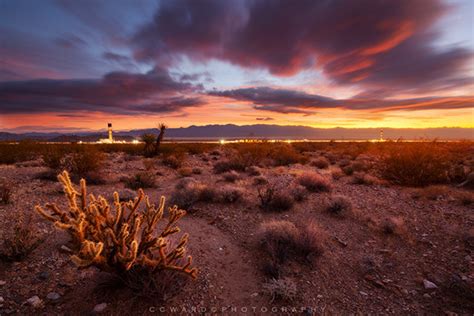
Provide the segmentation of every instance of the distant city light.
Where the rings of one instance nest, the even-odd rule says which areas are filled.
[[[223,139],[222,139],[218,142],[222,145],[225,144],[225,140]]]

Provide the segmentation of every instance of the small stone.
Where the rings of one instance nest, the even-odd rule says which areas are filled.
[[[256,291],[255,293],[253,293],[252,292],[251,297],[255,297],[259,295]]]
[[[57,300],[61,297],[60,294],[59,294],[55,292],[51,292],[47,294],[47,299],[52,301],[56,301]]]
[[[42,306],[43,302],[38,296],[32,296],[34,297],[30,297],[26,302],[27,303],[33,307],[36,308],[38,308]]]
[[[426,279],[423,280],[423,284],[425,288],[426,289],[436,289],[438,288],[436,284]]]
[[[93,312],[96,313],[102,313],[107,307],[107,303],[102,303],[98,304],[94,307]]]
[[[318,300],[319,299],[323,298],[323,295],[319,294],[317,296]]]
[[[38,279],[43,280],[47,280],[49,277],[49,273],[45,271],[44,271],[42,272],[41,272],[37,275]]]
[[[368,296],[368,293],[361,291],[359,291],[360,294],[364,296]]]
[[[428,299],[432,297],[427,293],[426,292],[423,296],[424,298],[428,298]]]
[[[3,297],[1,295],[0,297],[0,304],[3,304],[5,301]]]
[[[70,248],[65,245],[61,245],[60,250],[63,252],[67,253],[71,253],[73,252]]]
[[[6,281],[2,280],[0,280],[0,286],[6,285]]]

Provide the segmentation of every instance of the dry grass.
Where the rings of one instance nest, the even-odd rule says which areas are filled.
[[[350,200],[344,196],[340,195],[335,195],[330,198],[325,207],[326,212],[330,213],[332,215],[340,217],[343,217],[347,215],[352,212],[352,204]]]
[[[233,183],[239,179],[240,179],[240,174],[233,170],[231,171],[225,172],[222,176],[224,180],[224,181]]]
[[[450,157],[447,151],[439,144],[435,142],[430,143],[396,144],[392,146],[383,154],[380,167],[382,176],[393,183],[402,185],[419,187],[434,184],[444,183],[448,181],[448,174]]]
[[[277,279],[273,278],[271,279],[263,285],[264,290],[271,298],[271,304],[275,301],[282,302],[293,302],[297,298],[298,294],[298,289],[297,285],[294,280],[288,277]]]
[[[16,219],[16,222],[13,226],[10,232],[4,235],[2,244],[0,248],[0,259],[7,262],[13,262],[20,261],[26,258],[43,240],[39,235],[37,229],[32,224],[32,216],[30,215],[25,218],[24,214],[20,212]]]
[[[282,265],[286,263],[290,260],[296,260],[311,263],[315,258],[321,254],[323,250],[322,243],[324,235],[320,228],[313,224],[309,224],[298,229],[292,222],[284,220],[271,220],[261,224],[258,234],[258,238],[262,249],[272,261]]]
[[[294,204],[294,200],[290,193],[283,189],[280,185],[276,184],[269,184],[263,188],[259,187],[258,190],[258,195],[260,202],[260,207],[264,210],[272,212],[281,212],[290,210]]]
[[[182,167],[177,170],[178,174],[182,177],[188,177],[192,175],[193,173],[193,169],[189,167]]]
[[[328,159],[325,157],[321,156],[312,161],[310,163],[311,166],[314,166],[320,169],[325,169],[329,167],[330,163]]]
[[[125,179],[125,186],[128,188],[135,190],[147,188],[152,188],[156,186],[155,183],[156,180],[154,175],[150,172],[138,172],[140,173],[136,173],[134,176]]]
[[[309,173],[299,176],[297,180],[299,184],[305,187],[308,191],[313,192],[330,192],[332,188],[330,181],[326,178],[316,173]]]
[[[11,202],[11,193],[12,193],[11,189],[11,185],[5,182],[1,182],[3,183],[0,183],[0,204],[7,204]]]

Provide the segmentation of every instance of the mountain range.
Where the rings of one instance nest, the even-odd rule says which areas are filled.
[[[423,129],[397,128],[316,128],[305,126],[290,126],[259,124],[238,126],[233,124],[225,125],[210,125],[175,128],[167,128],[165,136],[168,140],[192,139],[197,140],[204,140],[242,138],[286,139],[333,140],[360,140],[379,139],[382,129],[384,139],[447,139],[451,140],[458,139],[474,140],[474,128],[427,128]],[[106,130],[71,133],[49,132],[34,132],[22,133],[0,132],[0,141],[15,141],[27,139],[58,142],[85,141],[95,141],[101,138],[106,138]],[[158,129],[136,129],[125,131],[114,131],[114,138],[118,140],[130,140],[139,138],[142,134],[151,133],[156,134]]]

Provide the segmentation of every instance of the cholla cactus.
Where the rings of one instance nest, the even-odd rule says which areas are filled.
[[[159,207],[155,207],[141,189],[135,199],[128,202],[120,202],[118,192],[114,193],[114,213],[106,199],[101,196],[87,195],[86,183],[83,178],[80,182],[80,192],[76,191],[71,181],[68,173],[65,171],[57,177],[63,185],[65,194],[69,203],[69,211],[63,211],[55,204],[46,204],[45,209],[38,205],[35,210],[45,218],[53,222],[57,228],[67,230],[79,247],[78,251],[71,259],[80,267],[95,266],[104,271],[117,273],[121,275],[127,272],[134,267],[145,268],[151,272],[155,272],[166,269],[181,272],[196,279],[197,274],[197,268],[191,268],[192,257],[188,255],[186,264],[179,264],[184,256],[188,239],[188,235],[184,233],[176,247],[171,246],[168,237],[180,231],[176,224],[186,213],[175,206],[169,208],[169,214],[168,221],[162,230],[158,232],[157,225],[163,217],[165,198],[161,197]],[[139,210],[140,205],[144,201],[145,206],[144,210]]]

